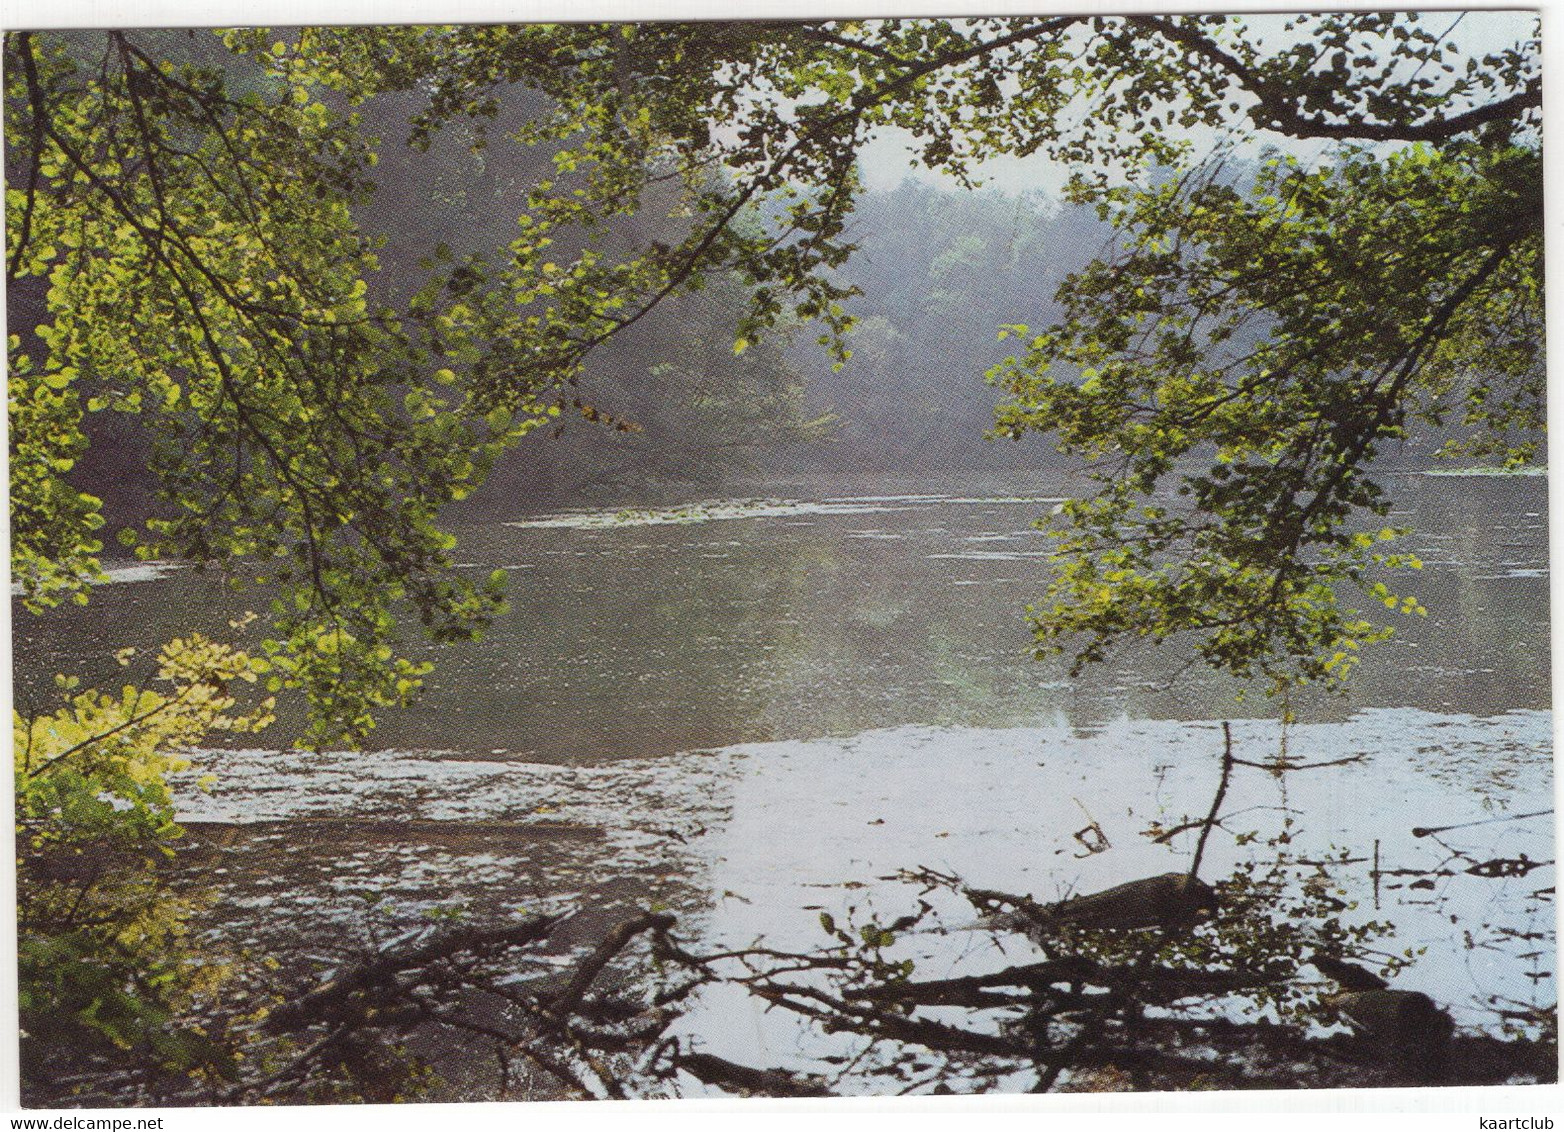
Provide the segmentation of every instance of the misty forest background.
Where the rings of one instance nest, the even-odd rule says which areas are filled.
[[[887,143],[869,152],[863,173],[870,186],[855,209],[849,236],[860,248],[838,275],[860,293],[843,304],[854,320],[848,361],[836,368],[809,325],[736,352],[735,330],[750,296],[737,278],[716,276],[699,293],[672,295],[637,326],[600,346],[574,398],[577,415],[527,437],[506,454],[482,488],[448,514],[452,520],[480,520],[560,507],[611,504],[652,494],[695,495],[723,484],[757,485],[806,477],[916,476],[935,469],[942,477],[987,476],[1077,465],[1039,437],[1020,442],[986,438],[1004,391],[984,382],[985,371],[1015,351],[997,332],[1010,324],[1047,325],[1061,314],[1054,293],[1065,278],[1108,248],[1115,232],[1092,205],[1065,203],[1046,190],[969,189],[910,176],[891,188],[906,159]],[[416,99],[393,93],[359,106],[365,134],[382,138],[373,200],[354,211],[361,228],[384,238],[370,297],[393,307],[405,303],[437,266],[504,253],[533,186],[554,172],[548,148],[482,144],[470,125],[451,124],[424,151],[408,143]],[[148,471],[146,432],[134,416],[97,412],[83,421],[90,443],[73,477],[86,491],[101,487],[108,529],[137,524],[155,511],[156,478]],[[609,245],[628,249],[680,236],[667,214],[673,193],[629,218],[615,218]],[[1423,466],[1457,429],[1425,429],[1383,458],[1390,465]],[[513,89],[485,131],[496,139],[540,111],[536,95]],[[11,294],[23,327],[41,319],[42,280],[23,279]],[[1262,158],[1230,160],[1226,172],[1235,185],[1248,179]]]

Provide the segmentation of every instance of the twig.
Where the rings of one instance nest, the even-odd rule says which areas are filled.
[[[383,955],[348,971],[292,1002],[285,1003],[276,1008],[267,1020],[267,1028],[275,1031],[301,1028],[322,1020],[343,1009],[354,995],[386,984],[401,972],[424,969],[439,960],[464,952],[491,952],[534,943],[546,938],[564,916],[534,916],[520,924],[497,929],[463,929],[442,935],[421,947]]]
[[[1284,758],[1269,762],[1261,762],[1242,759],[1233,759],[1235,764],[1268,771],[1274,773],[1351,764],[1363,761],[1367,757],[1360,753],[1338,759],[1304,763],[1288,761]]]
[[[1211,829],[1218,821],[1220,808],[1226,794],[1234,764],[1230,723],[1223,720],[1224,750],[1220,782],[1207,817],[1202,827],[1188,875],[1192,879],[1197,879],[1205,848]]]
[[[1551,809],[1516,815],[1507,815],[1486,819],[1448,825],[1440,827],[1415,827],[1410,831],[1414,837],[1420,838],[1455,829],[1477,826],[1501,822],[1514,821],[1549,815],[1555,812]]]
[[[1381,875],[1380,866],[1380,839],[1374,839],[1372,876],[1374,904],[1376,911],[1380,908]]]

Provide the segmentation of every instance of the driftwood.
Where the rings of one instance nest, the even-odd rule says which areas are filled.
[[[1317,954],[1311,959],[1312,965],[1323,974],[1334,981],[1345,991],[1361,991],[1385,989],[1389,986],[1384,979],[1359,965],[1347,962],[1332,956]]]
[[[1030,1069],[1037,1089],[1363,1086],[1445,1082],[1498,1083],[1520,1072],[1551,1080],[1551,1044],[1451,1036],[1448,1017],[1423,995],[1386,989],[1377,975],[1330,955],[1311,959],[1344,990],[1324,1001],[1359,1032],[1320,1039],[1289,1026],[1238,1021],[1193,1010],[1232,995],[1267,991],[1291,968],[1284,962],[1228,970],[1183,963],[1162,946],[1190,928],[1155,929],[1149,942],[1125,936],[1119,959],[1070,952],[1069,932],[1040,959],[983,974],[919,980],[846,932],[818,951],[786,951],[759,946],[706,953],[677,938],[673,915],[650,911],[623,920],[565,965],[554,937],[566,917],[537,916],[506,926],[431,928],[401,945],[383,949],[276,1007],[261,1028],[271,1053],[244,1059],[255,1071],[217,1093],[162,1094],[165,1104],[396,1098],[406,1076],[390,1060],[398,1049],[446,1052],[469,1065],[487,1049],[494,1067],[485,1096],[617,1098],[677,1093],[680,1079],[745,1096],[810,1097],[862,1092],[868,1083],[895,1091],[968,1091]],[[785,1065],[745,1065],[670,1029],[695,995],[714,986],[736,988],[814,1028],[857,1038],[859,1053]],[[976,901],[1026,907],[1028,898],[987,891]],[[923,913],[896,921],[901,929],[917,924]]]
[[[1519,814],[1511,814],[1435,827],[1415,827],[1410,831],[1414,837],[1422,838],[1451,830],[1504,822],[1524,820],[1532,818],[1551,815],[1554,811],[1550,809]]]
[[[1426,995],[1420,992],[1385,988],[1353,991],[1327,997],[1324,1001],[1358,1030],[1382,1041],[1390,1048],[1430,1055],[1447,1043],[1454,1031],[1454,1021]]]
[[[1453,1019],[1424,993],[1390,988],[1384,979],[1361,967],[1330,956],[1317,955],[1311,960],[1316,968],[1343,988],[1342,993],[1325,997],[1322,1002],[1412,1078],[1435,1081],[1445,1073],[1450,1041],[1456,1028]]]
[[[900,874],[902,880],[959,893],[988,920],[986,930],[1021,930],[1040,951],[1038,959],[984,974],[920,980],[881,950],[932,912],[930,903],[884,927],[868,924],[860,935],[824,923],[832,942],[815,951],[783,951],[761,945],[705,954],[676,937],[673,915],[647,912],[616,925],[569,968],[522,982],[495,976],[546,942],[558,921],[542,916],[505,929],[456,929],[371,959],[273,1012],[273,1024],[310,1030],[316,1072],[352,1027],[438,1025],[491,1040],[508,1086],[510,1056],[523,1057],[570,1095],[619,1097],[675,1088],[679,1073],[742,1096],[823,1096],[863,1090],[854,1068],[872,1050],[873,1071],[905,1091],[951,1091],[1031,1068],[1039,1091],[1123,1080],[1137,1088],[1351,1085],[1504,1080],[1504,1063],[1550,1078],[1550,1043],[1452,1037],[1450,1016],[1421,993],[1391,989],[1380,977],[1333,954],[1269,955],[1210,967],[1184,957],[1203,953],[1184,946],[1214,913],[1243,916],[1242,908],[1218,909],[1218,893],[1198,877],[1209,835],[1219,825],[1231,777],[1238,766],[1281,772],[1354,761],[1257,763],[1235,757],[1231,727],[1224,723],[1221,771],[1207,816],[1161,835],[1200,829],[1190,868],[1049,904],[1021,894],[980,889],[927,869]],[[825,1032],[858,1037],[860,1054],[787,1067],[744,1065],[669,1032],[688,1001],[712,986],[734,987]],[[1299,964],[1311,961],[1342,990],[1319,1001],[1358,1032],[1319,1039],[1290,1026],[1222,1017],[1219,1001],[1232,995],[1271,996]],[[631,944],[645,935],[658,974],[632,958]],[[1473,868],[1519,873],[1514,861],[1494,861]],[[600,990],[612,970],[614,991]],[[1211,1061],[1211,1050],[1237,1055]]]
[[[308,1092],[312,1082],[330,1081],[366,1042],[387,1045],[384,1035],[415,1035],[433,1028],[428,1044],[443,1047],[454,1033],[481,1038],[493,1045],[503,1094],[509,1091],[511,1057],[524,1059],[573,1096],[622,1098],[628,1096],[618,1062],[638,1056],[658,1041],[679,1011],[664,1003],[601,994],[597,988],[607,972],[638,936],[666,932],[675,922],[669,914],[647,912],[619,923],[572,968],[538,967],[518,985],[517,965],[540,955],[566,916],[537,916],[503,927],[461,927],[427,931],[407,946],[386,948],[271,1011],[263,1028],[273,1034],[308,1035],[310,1040],[266,1079],[241,1083],[224,1096],[230,1101]]]

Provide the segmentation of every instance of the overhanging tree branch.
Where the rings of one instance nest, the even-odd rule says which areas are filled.
[[[1299,111],[1295,95],[1192,28],[1183,17],[1127,16],[1128,22],[1182,46],[1197,58],[1218,67],[1258,100],[1264,126],[1295,137],[1390,142],[1443,142],[1495,122],[1518,123],[1525,111],[1540,109],[1542,99],[1540,79],[1531,79],[1520,93],[1452,115],[1431,117],[1419,122],[1370,122],[1359,112],[1342,106],[1337,112],[1348,121],[1328,122]]]

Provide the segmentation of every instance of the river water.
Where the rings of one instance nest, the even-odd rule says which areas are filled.
[[[1280,776],[1240,769],[1224,807],[1230,830],[1273,837],[1287,820],[1295,853],[1348,858],[1335,872],[1356,917],[1393,923],[1384,950],[1426,949],[1395,985],[1426,990],[1468,1027],[1497,1030],[1501,1010],[1554,1004],[1553,815],[1553,798],[1545,477],[1403,475],[1390,484],[1424,567],[1413,584],[1430,615],[1401,621],[1397,639],[1370,652],[1348,696],[1295,700],[1296,723],[1283,730],[1278,705],[1200,670],[1183,671],[1173,650],[1132,650],[1079,680],[1029,656],[1022,606],[1040,591],[1047,540],[1030,524],[1083,485],[1066,476],[932,487],[926,482],[772,484],[716,498],[462,526],[460,556],[474,571],[509,570],[514,608],[482,643],[428,651],[438,666],[419,707],[386,717],[368,752],[213,749],[199,753],[179,806],[201,851],[199,869],[225,892],[208,929],[228,943],[313,946],[324,958],[342,933],[375,934],[399,916],[450,906],[481,916],[575,905],[580,940],[634,905],[667,903],[708,939],[821,945],[818,913],[878,902],[893,916],[909,896],[885,876],[919,865],[1048,899],[1188,866],[1192,837],[1154,843],[1152,833],[1205,812],[1217,780],[1222,720],[1231,720],[1239,756],[1347,763]],[[105,656],[123,645],[149,646],[192,627],[216,628],[241,609],[212,582],[187,572],[139,568],[97,591],[89,611],[16,616],[18,700],[37,700],[53,671],[106,675]],[[767,1059],[773,1025],[750,1016],[708,1019],[731,1057]],[[1217,877],[1257,850],[1218,833],[1202,874]],[[1495,878],[1465,871],[1494,860],[1550,863]],[[1075,834],[1094,822],[1108,848],[1091,854]],[[217,775],[209,793],[194,788],[198,774]],[[1462,827],[1423,837],[1413,827]]]

